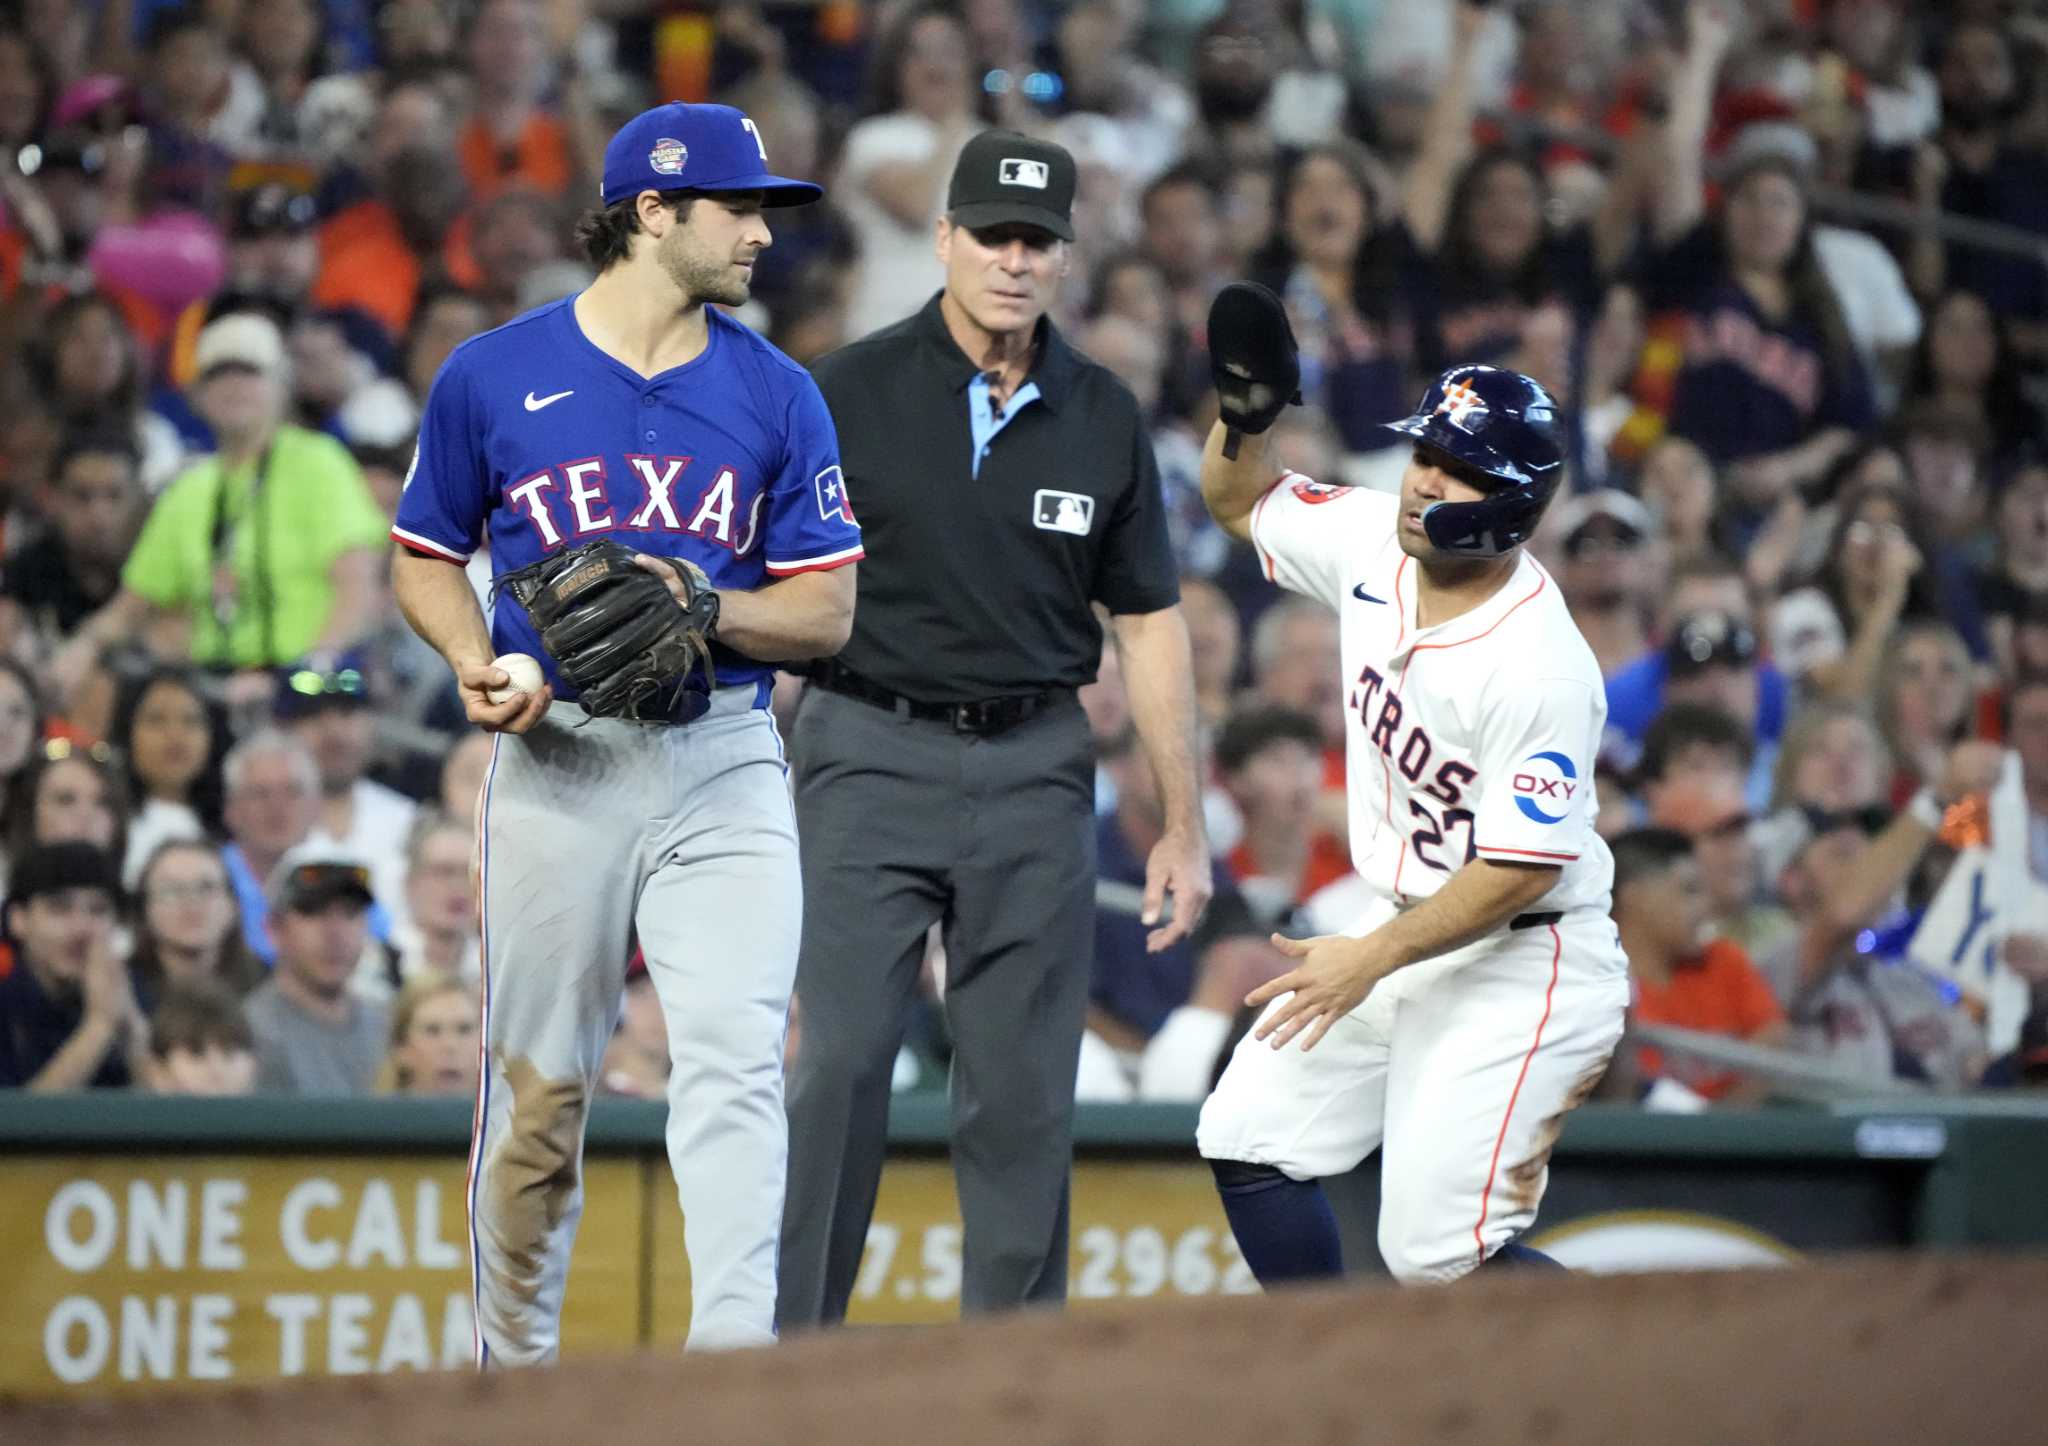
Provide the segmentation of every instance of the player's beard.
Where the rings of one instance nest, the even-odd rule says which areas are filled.
[[[751,292],[747,277],[737,271],[730,257],[714,257],[691,245],[682,227],[676,227],[662,238],[657,247],[657,260],[671,280],[690,302],[738,306],[748,302]]]

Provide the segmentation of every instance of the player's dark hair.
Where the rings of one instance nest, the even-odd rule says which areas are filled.
[[[1622,893],[1626,886],[1661,874],[1693,854],[1693,844],[1686,834],[1674,829],[1655,827],[1644,827],[1627,831],[1608,842],[1614,869],[1613,894],[1616,907],[1620,906]]]
[[[1705,703],[1675,702],[1665,707],[1653,720],[1646,731],[1636,776],[1639,785],[1661,780],[1679,755],[1688,748],[1701,745],[1722,749],[1734,755],[1746,773],[1753,761],[1755,744],[1751,731],[1726,711]]]
[[[1219,772],[1233,773],[1243,768],[1268,747],[1280,742],[1291,741],[1300,743],[1319,757],[1323,747],[1322,732],[1316,720],[1308,714],[1278,705],[1254,703],[1235,710],[1224,723],[1216,739],[1214,754]]]
[[[574,232],[576,242],[593,268],[600,272],[630,257],[632,237],[642,230],[637,217],[637,193],[609,206],[591,209],[578,218]],[[691,206],[699,193],[685,189],[658,191],[661,201],[683,221],[687,220]]]

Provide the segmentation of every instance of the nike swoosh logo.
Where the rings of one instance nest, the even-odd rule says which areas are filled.
[[[529,391],[524,400],[525,409],[529,412],[536,412],[556,402],[573,394],[573,389],[566,390],[538,399]]]
[[[1354,586],[1353,595],[1360,600],[1370,603],[1385,604],[1387,600],[1369,594],[1365,589],[1364,584]]]

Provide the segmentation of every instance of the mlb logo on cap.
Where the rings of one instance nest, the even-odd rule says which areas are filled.
[[[971,230],[1008,225],[1025,225],[1044,230],[1060,240],[1073,241],[1072,210],[1078,172],[1072,155],[1059,145],[1007,130],[988,130],[970,139],[958,158],[948,187],[947,212],[953,224]]]
[[[999,180],[1001,184],[1044,190],[1049,186],[1050,168],[1045,162],[1023,158],[1004,158],[1000,163]]]

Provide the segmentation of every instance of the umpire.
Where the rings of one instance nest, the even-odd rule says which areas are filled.
[[[866,541],[852,637],[838,658],[815,668],[797,714],[792,755],[806,906],[798,978],[804,1032],[788,1096],[792,1148],[780,1261],[778,1325],[837,1323],[848,1308],[884,1163],[892,1071],[932,922],[944,922],[946,1012],[956,1047],[951,1076],[952,1151],[964,1224],[963,1309],[976,1312],[1065,1298],[1074,1077],[1090,976],[1095,867],[1090,736],[1075,691],[1093,679],[1103,643],[1095,605],[1107,609],[1137,728],[1166,801],[1167,833],[1148,858],[1145,923],[1171,893],[1173,917],[1148,940],[1156,951],[1194,927],[1211,891],[1196,777],[1189,645],[1150,443],[1134,397],[1110,372],[1073,350],[1045,316],[1068,269],[1075,162],[1062,147],[994,130],[970,140],[958,160],[935,237],[945,288],[914,315],[818,360],[814,372],[838,428],[845,490],[821,480],[820,505],[856,505]]]

